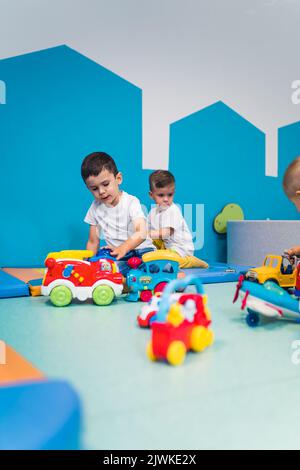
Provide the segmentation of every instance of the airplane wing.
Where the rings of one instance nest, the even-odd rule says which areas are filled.
[[[269,317],[282,318],[283,314],[281,309],[275,305],[249,295],[247,298],[245,307],[254,311],[262,315]]]

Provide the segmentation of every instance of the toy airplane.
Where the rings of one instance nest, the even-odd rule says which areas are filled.
[[[254,327],[259,324],[261,316],[282,320],[283,319],[295,321],[300,323],[300,319],[299,300],[291,295],[285,290],[273,282],[269,281],[262,285],[244,280],[244,276],[240,276],[233,301],[234,303],[240,296],[241,300],[241,310],[247,310],[246,321],[249,326]]]

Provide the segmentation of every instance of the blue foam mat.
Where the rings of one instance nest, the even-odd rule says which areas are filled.
[[[80,448],[80,404],[78,396],[68,383],[61,381],[40,381],[38,382],[24,383],[20,385],[0,387],[0,450],[72,450]]]
[[[183,269],[181,270],[187,274],[185,275],[192,275],[200,278],[203,283],[215,283],[234,282],[238,280],[240,275],[246,273],[252,266],[229,265],[225,263],[213,262],[209,263],[209,264],[209,268],[195,268]]]
[[[7,273],[0,269],[0,298],[7,298],[14,297],[29,296],[30,294],[28,286],[26,283]]]

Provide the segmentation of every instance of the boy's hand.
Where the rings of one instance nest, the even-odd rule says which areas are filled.
[[[101,246],[100,249],[105,249],[113,251],[114,249],[114,247],[107,245],[103,246]]]
[[[295,256],[293,255],[299,256],[300,254],[300,246],[296,246],[294,247],[293,247],[286,251],[289,256]]]
[[[104,245],[106,246],[102,246],[101,249],[111,250],[110,251],[110,255],[118,259],[117,256],[116,254],[115,256],[115,250],[117,250],[121,247],[116,247],[118,248],[108,245]]]
[[[115,248],[109,247],[112,250],[111,253],[112,256],[116,257],[117,260],[119,260],[125,256],[127,253],[129,251],[125,249],[127,248],[120,246]]]
[[[122,245],[118,247],[114,247],[107,245],[102,247],[102,248],[111,250],[111,251],[110,255],[116,258],[116,260],[120,260],[122,258],[127,254],[128,250],[124,247]]]

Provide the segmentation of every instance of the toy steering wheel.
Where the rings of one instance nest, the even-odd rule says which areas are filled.
[[[111,255],[111,249],[107,248],[101,248],[97,251],[96,255],[88,259],[93,262],[100,260],[98,259],[109,259],[113,261],[116,261],[116,258],[112,256]]]

